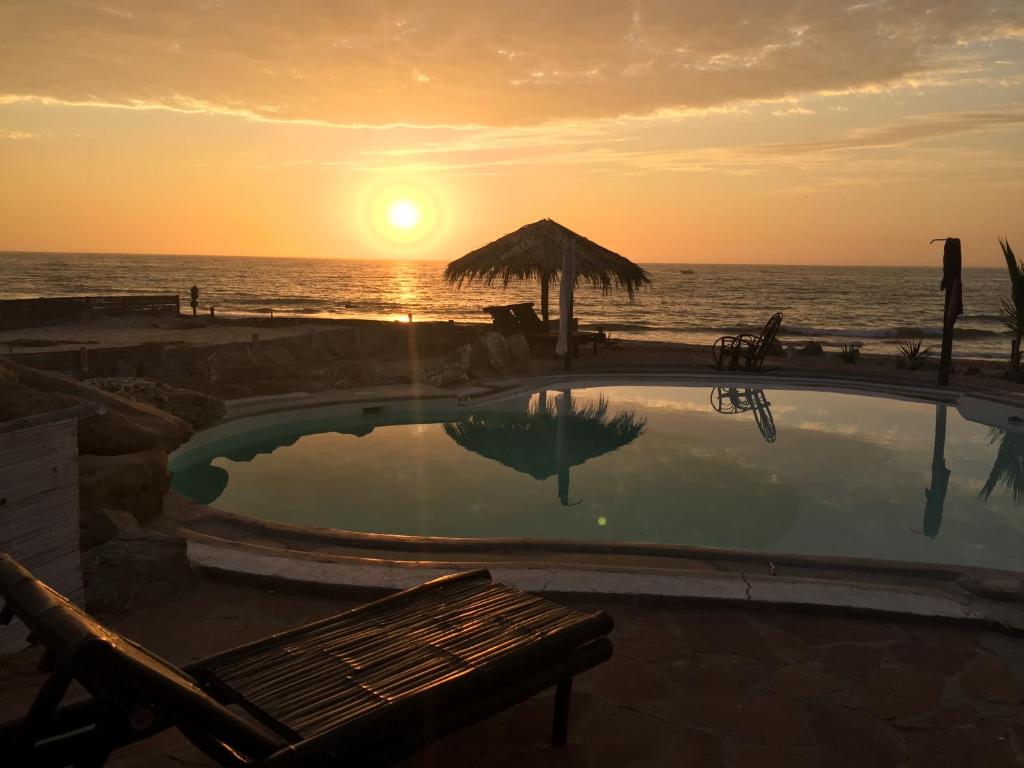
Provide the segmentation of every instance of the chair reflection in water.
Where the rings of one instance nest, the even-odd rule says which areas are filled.
[[[719,386],[712,389],[710,399],[712,406],[717,412],[728,415],[749,412],[753,412],[755,422],[761,434],[767,442],[775,442],[777,434],[775,425],[769,402],[766,397],[764,390],[757,388],[746,388],[724,387]]]

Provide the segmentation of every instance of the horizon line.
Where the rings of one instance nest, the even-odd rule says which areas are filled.
[[[384,256],[377,257],[311,256],[293,256],[237,254],[112,251],[56,251],[21,249],[0,249],[0,257],[10,255],[105,256],[202,258],[332,261],[373,262],[416,262],[446,264],[446,259]],[[872,264],[868,263],[830,264],[771,262],[751,262],[729,261],[720,262],[668,261],[633,262],[641,266],[700,266],[707,267],[730,266],[761,267],[861,268],[942,269],[940,254],[935,265],[903,263]],[[964,269],[1000,269],[1005,267],[997,263],[993,265],[964,265]]]

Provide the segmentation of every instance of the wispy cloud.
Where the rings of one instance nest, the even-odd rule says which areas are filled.
[[[718,4],[697,0],[595,4],[586,0],[525,6],[517,0],[476,1],[358,0],[335,5],[312,0],[253,0],[247,3],[86,0],[56,4],[27,0],[11,0],[0,7],[5,44],[0,52],[0,90],[6,100],[212,114],[268,122],[294,122],[331,127],[529,125],[556,119],[588,119],[719,108],[741,102],[820,94],[880,93],[890,89],[941,87],[969,78],[991,78],[993,50],[1022,39],[1024,5],[1018,0],[938,0],[925,10],[914,0],[854,4],[779,0]],[[1001,71],[1004,80],[1020,73]]]
[[[11,140],[16,141],[32,139],[39,137],[37,133],[5,129],[0,129],[0,140]]]

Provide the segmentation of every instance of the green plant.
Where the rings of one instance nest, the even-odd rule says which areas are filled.
[[[898,366],[907,368],[911,370],[917,370],[923,365],[925,360],[933,353],[935,347],[929,346],[923,346],[923,339],[919,338],[901,340],[898,346]]]
[[[856,363],[860,354],[860,350],[859,346],[843,344],[840,351],[839,356],[845,363]]]
[[[1011,283],[1011,303],[1001,298],[1000,316],[1013,335],[1011,346],[1010,369],[1013,374],[1019,373],[1021,352],[1021,340],[1024,335],[1024,263],[1017,260],[1008,241],[1000,238],[999,242],[1006,261]]]

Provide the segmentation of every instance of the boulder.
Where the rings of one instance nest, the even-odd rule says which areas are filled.
[[[529,345],[525,337],[521,333],[505,337],[511,359],[511,366],[516,372],[523,373],[529,371],[530,365],[531,353]]]
[[[161,510],[163,497],[169,488],[169,476],[167,472],[167,453],[157,449],[113,456],[95,455],[79,455],[79,501],[82,510],[113,509],[131,513],[138,521],[143,522]]]
[[[0,360],[0,421],[23,417],[83,404],[95,404],[103,407],[105,412],[99,415],[80,419],[78,426],[78,442],[80,454],[111,455],[136,452],[157,448],[170,452],[190,438],[193,429],[185,421],[144,403],[134,402],[123,397],[84,385],[60,373],[32,369],[7,360]]]
[[[440,364],[422,367],[413,372],[412,380],[440,387],[445,387],[467,381],[469,377],[470,365],[474,351],[469,343],[458,348],[444,359]]]
[[[809,341],[804,347],[798,350],[798,354],[804,356],[820,356],[824,355],[824,350],[821,344],[816,341]]]
[[[90,509],[81,511],[80,526],[80,547],[83,552],[101,544],[125,532],[131,532],[141,530],[137,520],[129,513],[118,510],[98,509]]]
[[[187,559],[187,546],[184,539],[168,537],[152,531],[125,532],[84,553],[82,565],[87,609],[92,612],[99,611],[123,612],[195,586],[198,581]]]
[[[82,383],[107,392],[111,392],[125,397],[136,402],[143,402],[173,415],[187,422],[195,430],[200,430],[212,425],[224,417],[226,410],[224,403],[219,399],[210,395],[186,389],[177,388],[151,379],[115,377],[113,378],[89,379]]]
[[[475,338],[472,343],[472,355],[470,365],[471,370],[476,373],[485,375],[490,372],[498,372],[506,370],[512,365],[512,359],[508,344],[504,336],[496,332],[487,332]]]
[[[337,364],[334,369],[335,382],[333,387],[340,388],[371,386],[383,382],[386,378],[383,368],[374,361],[345,361]]]

